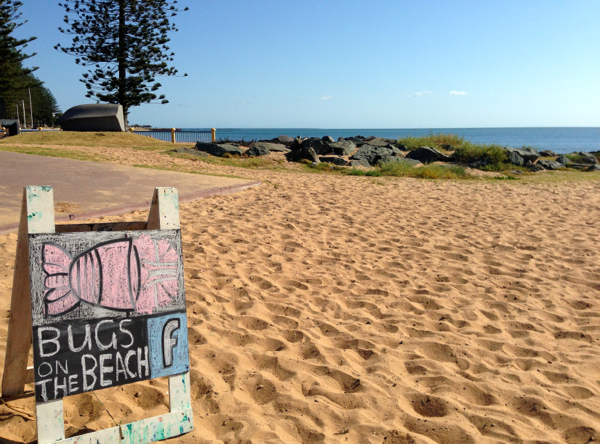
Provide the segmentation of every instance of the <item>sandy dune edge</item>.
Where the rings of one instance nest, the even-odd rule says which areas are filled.
[[[195,430],[176,442],[280,443],[476,443],[512,442],[583,443],[600,440],[599,251],[600,186],[594,182],[571,185],[534,185],[375,179],[251,171],[207,166],[207,170],[268,180],[256,189],[181,205],[185,257]],[[165,379],[96,392],[115,419],[127,422],[168,411]],[[0,404],[0,438],[19,442],[35,440],[32,397]],[[67,433],[112,426],[112,421],[92,394],[65,399]],[[0,236],[0,366],[3,362],[16,234]],[[125,219],[142,220],[146,215],[134,212]]]

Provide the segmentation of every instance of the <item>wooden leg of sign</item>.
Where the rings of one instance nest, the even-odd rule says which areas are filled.
[[[27,360],[32,340],[31,305],[29,274],[29,255],[28,234],[53,233],[55,229],[53,188],[43,186],[29,186],[24,189],[13,284],[5,366],[3,377],[3,396],[12,396],[22,394],[24,390],[24,385],[32,375],[27,369]],[[38,440],[40,444],[64,439],[65,435],[64,431],[63,404],[62,399],[48,402],[36,404],[36,409]]]
[[[156,188],[153,197],[148,221],[147,225],[147,229],[179,229],[180,225],[178,195],[176,188]],[[191,408],[191,401],[189,372],[169,377],[169,389],[170,411],[174,412]]]
[[[35,186],[29,186],[24,189],[21,215],[14,272],[10,314],[7,339],[7,344],[2,383],[2,397],[18,396],[24,393],[24,383],[28,382],[27,361],[32,339],[30,287],[29,277],[28,234],[39,233],[54,233],[53,189],[49,187]]]
[[[147,225],[147,230],[170,229],[180,229],[178,193],[176,188],[169,188],[157,187],[154,192]]]
[[[36,402],[37,433],[38,441],[39,444],[51,443],[65,439],[63,404],[62,399],[59,399],[45,402]]]
[[[187,372],[182,374],[169,377],[169,402],[170,412],[174,412],[182,410],[191,409],[191,402],[190,383],[189,372]]]

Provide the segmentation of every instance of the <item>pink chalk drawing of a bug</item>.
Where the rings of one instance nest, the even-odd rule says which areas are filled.
[[[50,243],[44,243],[42,247],[42,264],[45,275],[44,312],[45,317],[62,315],[75,309],[83,302],[111,310],[136,312],[144,314],[151,314],[157,306],[169,305],[179,291],[178,254],[165,239],[156,240],[147,235],[142,235],[136,239],[126,238],[112,240],[100,243],[78,255],[74,258],[60,246]]]

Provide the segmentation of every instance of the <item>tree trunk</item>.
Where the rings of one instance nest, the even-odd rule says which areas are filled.
[[[118,68],[119,76],[118,97],[118,101],[123,107],[125,130],[127,130],[128,124],[127,116],[128,108],[126,105],[125,100],[127,92],[126,77],[126,52],[127,48],[126,35],[126,6],[127,0],[119,0],[119,22],[118,37],[119,41],[118,46]]]

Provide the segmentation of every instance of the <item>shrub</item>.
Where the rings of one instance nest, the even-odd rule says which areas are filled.
[[[354,176],[363,176],[365,175],[365,171],[360,169],[354,168],[353,166],[353,168],[346,170],[345,174],[347,175]]]
[[[408,164],[397,162],[393,162],[389,163],[380,163],[378,168],[382,175],[400,177],[424,178],[431,179],[465,179],[470,177],[464,167],[453,165],[438,165],[436,164],[424,165],[420,167],[414,167]]]
[[[456,149],[453,156],[453,160],[463,163],[470,163],[478,161],[484,161],[488,163],[488,165],[494,165],[508,163],[508,154],[506,150],[499,145],[494,144],[486,145],[474,144],[470,142],[464,142],[461,146]]]
[[[573,153],[569,154],[566,154],[566,157],[574,163],[584,163],[585,156],[582,155],[577,153]],[[589,153],[595,156],[597,158],[596,159],[600,161],[600,153]]]
[[[430,132],[430,135],[418,137],[410,136],[403,138],[398,138],[397,145],[403,145],[410,151],[422,146],[427,146],[443,150],[449,147],[455,149],[464,143],[464,137],[460,137],[454,134],[442,134],[444,133],[434,134]]]

